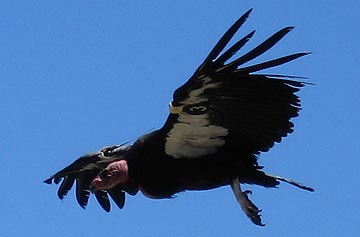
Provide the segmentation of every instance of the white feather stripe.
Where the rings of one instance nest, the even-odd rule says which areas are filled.
[[[225,136],[228,135],[228,129],[219,126],[211,125],[207,114],[190,115],[183,111],[180,111],[177,121],[173,126],[173,128],[168,132],[165,145],[165,153],[175,158],[195,158],[213,154],[217,151],[217,149],[225,144]],[[183,105],[195,105],[209,100],[204,94],[206,89],[214,89],[221,86],[221,82],[212,82],[211,77],[205,77],[200,79],[202,82],[202,87],[194,90],[190,91],[187,98],[180,103]]]
[[[209,99],[203,96],[202,96],[205,90],[207,89],[214,88],[212,89],[218,88],[220,87],[222,83],[221,82],[213,83],[208,83],[212,80],[209,78],[205,78],[203,82],[203,86],[197,89],[190,91],[187,98],[180,103],[185,104],[195,104],[205,102]]]
[[[176,123],[171,130],[170,130],[166,139],[165,148],[165,153],[175,158],[196,158],[215,153],[217,149],[225,144],[225,137],[228,133],[228,129],[219,126],[211,125],[201,126],[192,124],[184,123]]]
[[[180,123],[189,124],[193,126],[197,126],[202,127],[209,125],[210,123],[208,119],[208,114],[196,115],[191,115],[184,112],[183,113],[182,112],[178,118],[178,122]]]

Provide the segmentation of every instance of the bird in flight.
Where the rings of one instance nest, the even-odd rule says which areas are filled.
[[[98,151],[84,155],[65,168],[56,173],[43,182],[50,184],[53,182],[57,184],[61,183],[57,194],[60,199],[64,198],[75,183],[76,187],[76,198],[80,206],[85,208],[91,192],[105,211],[110,212],[110,197],[119,208],[124,208],[125,194],[134,195],[140,192],[150,198],[159,199],[170,198],[180,192],[188,190],[206,190],[228,185],[230,186],[241,208],[254,224],[263,226],[259,210],[247,196],[252,191],[241,189],[241,184],[251,184],[267,187],[277,187],[281,181],[312,192],[313,189],[286,178],[269,174],[263,171],[263,167],[258,164],[258,156],[272,147],[293,131],[293,124],[290,120],[298,115],[300,108],[300,101],[296,93],[306,84],[297,80],[300,77],[257,73],[262,70],[278,66],[304,56],[309,53],[296,53],[249,66],[241,66],[266,52],[294,28],[286,27],[277,32],[253,49],[239,57],[234,56],[254,35],[253,31],[226,48],[229,42],[248,17],[252,8],[243,15],[228,29],[188,81],[174,91],[172,101],[169,105],[169,115],[162,128],[141,136],[132,144],[125,144],[106,147]]]

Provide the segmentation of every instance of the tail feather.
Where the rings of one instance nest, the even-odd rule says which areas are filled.
[[[275,179],[280,181],[285,182],[292,185],[304,190],[311,191],[309,192],[313,192],[316,191],[312,188],[304,185],[293,180],[279,176],[275,176],[267,174],[266,175],[266,176],[271,177]]]
[[[253,184],[258,185],[265,187],[277,187],[280,183],[274,176],[270,176],[259,170],[255,170],[255,171],[245,177],[241,177],[240,180],[241,183]]]
[[[280,184],[280,180],[281,182],[285,182],[292,185],[304,190],[311,191],[309,192],[313,192],[316,191],[312,188],[290,179],[284,177],[273,175],[268,174],[258,170],[255,171],[255,172],[248,176],[244,178],[239,179],[243,183],[254,184],[259,185],[265,187],[276,187]]]

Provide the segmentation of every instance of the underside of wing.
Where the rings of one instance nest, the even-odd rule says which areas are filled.
[[[296,77],[277,75],[257,74],[256,72],[283,64],[309,54],[307,53],[297,53],[245,67],[240,66],[263,54],[272,47],[294,28],[286,27],[276,33],[250,51],[232,60],[231,59],[253,36],[255,31],[251,32],[237,41],[225,51],[225,47],[248,17],[251,11],[250,9],[232,25],[215,46],[191,78],[182,86],[175,91],[173,100],[170,105],[170,114],[167,121],[162,129],[166,132],[165,143],[165,153],[175,158],[198,158],[214,154],[225,149],[230,149],[234,151],[240,150],[255,154],[266,151],[288,134],[293,131],[293,125],[290,119],[297,116],[300,109],[300,100],[295,94],[305,83],[295,81]]]

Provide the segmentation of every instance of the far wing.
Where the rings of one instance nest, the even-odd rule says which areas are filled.
[[[121,158],[122,155],[127,151],[127,147],[119,145],[104,148],[101,151],[87,154],[81,157],[65,168],[44,181],[45,183],[50,184],[53,182],[57,184],[61,183],[57,193],[58,197],[62,200],[68,193],[75,183],[76,188],[75,193],[78,204],[83,208],[87,206],[91,191],[91,181],[110,163]],[[132,195],[133,195],[137,192],[137,188],[127,184],[120,184],[108,190],[99,190],[94,193],[97,200],[100,205],[105,211],[109,212],[111,207],[110,206],[109,195],[119,208],[123,208],[125,201],[125,191]]]
[[[166,135],[165,140],[165,153],[175,158],[198,158],[211,155],[222,149],[242,150],[254,154],[269,150],[274,144],[293,131],[293,125],[290,119],[297,116],[300,109],[300,100],[295,94],[304,84],[293,79],[297,77],[275,75],[255,74],[255,72],[283,64],[303,56],[309,53],[297,53],[250,66],[240,67],[241,65],[250,61],[267,51],[291,31],[292,27],[287,27],[277,32],[254,49],[231,61],[229,59],[254,35],[254,31],[242,38],[220,55],[228,43],[250,14],[251,10],[249,10],[233,24],[216,45],[191,78],[182,86],[175,91],[170,106],[170,114],[162,129]]]

